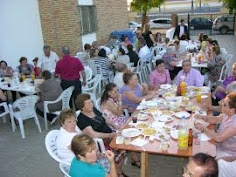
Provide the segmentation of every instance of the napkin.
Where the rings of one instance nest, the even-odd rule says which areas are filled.
[[[211,138],[208,137],[205,133],[201,133],[200,137],[198,138],[202,141],[207,141],[211,139]]]
[[[132,140],[130,144],[136,146],[141,147],[147,144],[149,141],[139,138],[134,139],[133,142]]]

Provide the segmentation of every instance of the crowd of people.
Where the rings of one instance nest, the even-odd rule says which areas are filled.
[[[35,88],[40,98],[36,109],[38,114],[43,118],[43,101],[54,101],[64,90],[71,86],[76,86],[71,97],[75,102],[76,108],[81,111],[77,118],[73,109],[63,110],[60,115],[61,128],[57,141],[57,145],[59,156],[66,162],[71,163],[70,174],[72,177],[83,176],[92,176],[96,174],[98,176],[116,177],[117,175],[121,177],[127,176],[121,169],[128,152],[113,150],[109,147],[109,144],[116,134],[127,122],[129,117],[123,115],[123,109],[126,108],[130,114],[135,111],[137,107],[143,99],[148,100],[153,99],[157,91],[162,84],[172,84],[179,85],[181,78],[185,77],[185,81],[188,86],[195,86],[200,87],[207,84],[210,81],[214,83],[219,79],[219,75],[222,68],[226,61],[221,54],[219,45],[216,40],[209,39],[207,35],[199,34],[200,51],[205,55],[208,68],[202,71],[197,70],[191,67],[191,60],[183,60],[187,52],[182,46],[190,39],[182,20],[181,25],[176,29],[175,36],[179,39],[171,41],[162,38],[159,32],[154,37],[148,24],[143,34],[137,34],[137,38],[133,46],[128,36],[123,36],[123,42],[119,43],[116,37],[112,37],[108,42],[106,46],[98,46],[96,41],[91,44],[85,44],[83,54],[80,59],[70,55],[70,48],[67,46],[62,47],[63,58],[60,60],[55,52],[51,51],[50,46],[46,45],[43,47],[44,53],[42,57],[33,59],[33,65],[29,64],[26,57],[21,57],[19,61],[20,65],[14,70],[4,61],[0,61],[0,72],[3,77],[12,77],[14,72],[16,72],[27,77],[33,75],[37,78],[42,78],[43,82]],[[236,170],[232,167],[236,162],[236,92],[236,64],[234,64],[232,74],[226,77],[222,84],[216,87],[212,94],[216,104],[221,100],[221,104],[217,107],[213,106],[209,108],[218,114],[217,116],[203,116],[197,115],[196,118],[201,119],[211,124],[221,124],[216,132],[205,127],[201,123],[196,123],[195,127],[203,132],[216,141],[217,147],[217,155],[218,165],[215,158],[205,154],[200,153],[191,158],[185,169],[183,176],[219,176],[227,176],[229,170]],[[89,94],[81,93],[81,87],[87,84],[84,66],[88,66],[92,63],[101,67],[102,74],[104,78],[108,78],[107,84],[101,97],[100,106],[102,113],[94,107],[94,104]],[[145,63],[144,67],[152,62],[153,51],[151,50],[157,45],[162,45],[166,50],[161,59],[155,61],[155,67],[151,72],[146,83],[140,83],[138,78],[135,72],[135,68],[141,63]],[[98,158],[97,151],[93,138],[102,138],[107,150],[102,158]],[[138,153],[130,152],[131,158],[131,164],[139,168],[141,165]],[[49,106],[50,111],[54,111],[61,110],[61,103]],[[52,122],[57,115],[47,113],[48,120]],[[0,101],[7,101],[7,98],[0,89]],[[182,60],[182,68],[177,67],[178,62]],[[60,82],[53,77],[53,75],[60,77]],[[130,63],[133,63],[133,68],[128,67]]]

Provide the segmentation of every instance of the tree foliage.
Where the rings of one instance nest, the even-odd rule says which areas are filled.
[[[228,8],[230,13],[233,13],[233,11],[236,11],[236,0],[221,0],[225,6],[227,8]]]
[[[151,8],[160,7],[160,5],[164,3],[166,1],[164,0],[133,0],[133,2],[131,2],[131,9],[132,11],[141,12],[142,14],[142,30],[144,25],[146,23],[147,17],[147,13]]]

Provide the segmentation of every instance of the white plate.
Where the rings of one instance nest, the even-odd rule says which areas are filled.
[[[206,95],[202,95],[201,98],[204,99],[209,97]]]
[[[202,91],[206,91],[209,92],[210,90],[210,88],[206,86],[202,86],[204,87],[200,87]]]
[[[160,115],[158,118],[159,121],[162,122],[169,122],[173,121],[173,117],[172,117],[168,115]]]
[[[170,136],[174,139],[178,139],[178,131],[180,130],[174,130],[172,129],[170,133]]]
[[[188,112],[182,111],[180,112],[175,113],[175,115],[176,117],[181,119],[184,115],[185,118],[189,118],[190,116],[190,114]]]
[[[169,140],[170,139],[170,135],[165,133],[160,133],[160,132],[156,134],[155,137],[156,139],[160,141],[165,140]]]
[[[172,85],[168,84],[163,84],[159,87],[162,89],[168,89],[172,88]]]
[[[140,135],[141,133],[138,129],[134,128],[130,128],[122,130],[121,134],[122,134],[123,137],[135,137]]]
[[[146,120],[150,117],[145,113],[138,113],[137,116],[137,120],[142,121]]]

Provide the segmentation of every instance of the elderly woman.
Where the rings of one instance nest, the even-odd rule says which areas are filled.
[[[211,124],[216,124],[220,123],[220,125],[219,129],[215,132],[205,127],[200,123],[195,122],[195,127],[203,132],[211,138],[217,142],[217,157],[230,156],[236,156],[236,93],[230,93],[224,100],[222,106],[222,114],[216,117],[214,116],[208,116],[196,115],[196,119],[201,119]]]
[[[178,58],[185,54],[186,52],[184,47],[183,49],[180,45],[180,41],[178,40],[176,40],[173,42],[174,46],[174,53],[176,58]]]
[[[6,61],[2,60],[1,62],[0,60],[0,73],[2,73],[4,77],[12,77],[13,75],[14,70],[12,68],[7,65]]]
[[[72,162],[70,168],[70,173],[69,173],[71,177],[82,177],[80,176],[87,177],[93,176],[100,177],[117,177],[116,169],[115,164],[114,158],[114,154],[111,150],[110,152],[109,150],[105,152],[106,157],[108,158],[111,166],[111,170],[110,173],[106,173],[104,168],[96,162],[97,160],[97,149],[95,143],[93,139],[86,135],[77,135],[72,139],[71,148],[72,150],[75,156],[75,157]]]
[[[123,77],[124,83],[125,84],[119,91],[121,95],[122,93],[122,101],[124,105],[124,106],[128,108],[130,112],[133,112],[137,107],[143,99],[148,100],[152,99],[156,95],[152,92],[149,92],[148,89],[147,85],[143,84],[144,85],[139,85],[137,75],[133,73],[124,73]]]
[[[112,131],[111,127],[115,129],[118,129],[119,127],[109,119],[107,117],[103,117],[101,113],[93,107],[93,104],[90,98],[90,94],[79,94],[76,99],[75,102],[76,106],[81,112],[79,116],[77,118],[78,122],[77,123],[78,127],[82,130],[83,133],[91,137],[92,138],[101,138],[103,139],[106,146],[108,147],[109,142],[110,144],[111,139],[115,137],[116,133]],[[116,158],[116,163],[117,169],[119,176],[127,176],[125,175],[124,175],[121,168],[123,164],[124,159],[123,157],[124,153],[120,151],[118,155],[118,152]]]
[[[56,141],[56,145],[58,150],[58,154],[62,160],[69,163],[70,164],[74,157],[74,155],[72,151],[71,150],[71,143],[72,139],[75,135],[80,134],[82,133],[76,124],[77,122],[75,112],[71,109],[64,109],[60,114],[60,121],[61,125],[60,132],[58,136]]]
[[[166,52],[163,56],[162,59],[164,60],[165,66],[166,69],[169,70],[171,79],[172,81],[178,73],[181,69],[181,68],[176,67],[178,63],[178,61],[175,57],[174,52],[174,50],[172,46],[168,46],[170,47],[167,47]]]
[[[44,80],[40,85],[36,86],[36,90],[38,93],[40,98],[38,103],[37,104],[36,112],[42,117],[44,117],[44,101],[53,101],[57,99],[63,91],[59,82],[52,78],[52,74],[47,70],[44,70],[42,74],[43,80]],[[49,108],[50,112],[53,112],[61,110],[62,103],[60,102],[56,103],[51,105],[49,105]],[[50,121],[52,124],[56,119],[56,115],[51,113],[48,113],[47,115],[48,121]]]
[[[118,88],[119,89],[124,86],[123,78],[123,74],[128,71],[127,67],[128,66],[122,63],[116,63],[116,64],[115,68],[117,72],[114,78],[114,82]]]
[[[166,68],[165,70],[165,65],[163,60],[156,60],[156,69],[153,71],[152,72],[149,77],[149,85],[152,90],[157,90],[159,89],[161,84],[170,84],[171,82],[170,74],[168,70]]]
[[[210,58],[208,62],[207,61],[208,67],[208,71],[209,69],[208,76],[208,80],[212,82],[213,83],[214,83],[218,80],[220,76],[221,70],[226,61],[225,60],[221,55],[220,48],[219,46],[215,46],[211,48],[210,53]]]
[[[217,101],[221,100],[221,99],[225,98],[226,94],[226,87],[231,83],[235,81],[236,81],[236,63],[234,63],[232,67],[232,75],[229,76],[225,78],[225,79],[222,84],[223,85],[218,86],[212,94],[212,95],[216,97]]]
[[[21,64],[17,67],[16,71],[20,73],[22,75],[27,75],[29,76],[32,72],[33,70],[33,66],[30,64],[28,64],[28,61],[26,57],[21,57],[19,61],[20,63]]]

